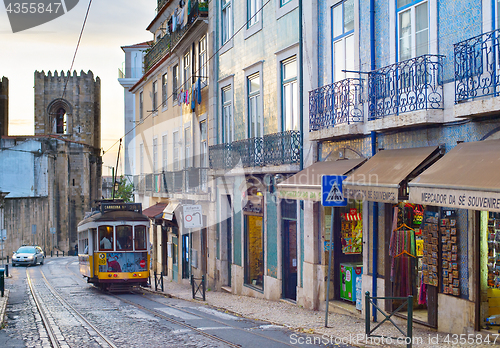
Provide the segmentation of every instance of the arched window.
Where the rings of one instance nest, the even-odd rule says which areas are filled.
[[[56,133],[59,134],[65,134],[66,132],[66,110],[63,108],[59,108],[56,113]]]

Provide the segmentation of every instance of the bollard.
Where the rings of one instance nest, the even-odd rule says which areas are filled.
[[[7,265],[9,262],[9,255],[7,255]]]
[[[63,251],[63,258],[65,255],[65,251]]]
[[[0,268],[0,287],[1,297],[4,297],[4,270],[5,272],[4,268]]]
[[[9,267],[7,263],[5,266],[5,277],[9,277],[9,268],[7,267]]]
[[[57,258],[59,255],[59,251],[57,249],[56,254]]]
[[[51,249],[51,257],[53,257],[53,251]]]

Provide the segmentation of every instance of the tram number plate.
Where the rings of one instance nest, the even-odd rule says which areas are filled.
[[[106,254],[104,253],[99,253],[99,258],[98,256],[99,260],[98,263],[100,265],[105,265],[107,264],[106,259]]]

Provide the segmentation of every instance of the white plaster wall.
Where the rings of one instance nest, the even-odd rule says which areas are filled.
[[[455,334],[465,334],[474,333],[474,303],[467,300],[461,299],[456,297],[443,294],[438,294],[438,331]]]

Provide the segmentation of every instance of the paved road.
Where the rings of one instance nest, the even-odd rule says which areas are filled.
[[[55,327],[55,332],[64,347],[110,347],[95,332],[100,331],[117,347],[231,347],[237,345],[250,348],[279,347],[322,347],[335,346],[328,344],[306,344],[316,342],[326,342],[318,337],[295,333],[283,327],[272,325],[266,322],[238,317],[198,303],[170,298],[147,292],[113,294],[103,293],[87,283],[79,275],[76,257],[47,259],[44,266],[10,268],[13,278],[7,279],[7,285],[11,292],[7,308],[7,325],[0,333],[0,346],[11,347],[50,347],[46,331],[29,290],[27,279],[27,272],[31,279],[50,323]],[[79,313],[95,326],[95,331],[90,327],[76,314]],[[47,281],[66,302],[62,301],[51,291]]]

